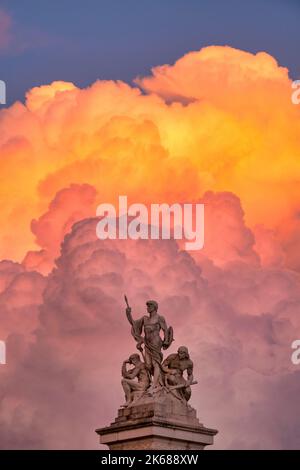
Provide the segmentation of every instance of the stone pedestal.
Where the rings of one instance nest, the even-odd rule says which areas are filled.
[[[153,396],[146,394],[141,397],[128,407],[119,409],[118,416],[110,426],[95,430],[100,436],[100,443],[108,446],[110,450],[139,450],[143,449],[162,450],[203,450],[205,446],[213,444],[213,437],[217,434],[217,430],[204,427],[199,421],[193,408],[170,393],[164,391]]]

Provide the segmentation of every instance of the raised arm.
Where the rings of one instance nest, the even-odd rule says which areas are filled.
[[[131,325],[133,325],[133,320],[131,312],[131,307],[127,306],[126,309],[126,315],[128,320]]]
[[[122,371],[121,371],[123,379],[124,378],[131,378],[128,376],[129,372],[127,372],[127,366],[126,366],[129,361],[127,360],[125,360],[122,365]]]
[[[141,336],[142,334],[144,319],[144,317],[138,320],[133,320],[131,312],[131,308],[129,305],[128,300],[126,295],[124,295],[124,297],[126,304],[126,315],[129,322],[132,327],[131,329],[131,333],[137,343],[136,346],[138,350],[142,351],[141,346],[145,339]]]
[[[128,379],[134,379],[138,374],[140,370],[140,366],[135,366],[132,370],[128,371],[127,372],[126,365],[126,364],[130,362],[128,361],[124,361],[122,367],[122,377]]]

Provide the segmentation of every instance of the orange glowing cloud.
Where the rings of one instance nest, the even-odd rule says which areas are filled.
[[[0,257],[22,260],[28,251],[38,249],[31,227],[31,221],[40,219],[57,193],[73,184],[89,184],[97,191],[99,202],[116,202],[118,194],[126,194],[131,202],[183,202],[197,200],[208,190],[232,192],[240,198],[248,227],[260,226],[258,248],[266,246],[264,240],[267,233],[281,237],[287,250],[290,246],[279,228],[284,218],[286,227],[293,226],[300,202],[300,108],[291,103],[291,84],[287,69],[279,66],[274,58],[263,52],[255,55],[228,47],[211,46],[185,55],[174,64],[154,68],[150,77],[136,79],[136,86],[130,86],[122,82],[98,81],[86,89],[80,89],[69,83],[57,82],[30,90],[27,95],[25,105],[19,102],[0,112],[0,192],[1,214]]]

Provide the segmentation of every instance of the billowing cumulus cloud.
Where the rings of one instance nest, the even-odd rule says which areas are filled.
[[[54,259],[59,255],[61,243],[64,237],[70,230],[74,223],[86,217],[91,216],[95,213],[96,203],[95,204],[96,192],[94,188],[88,185],[71,185],[70,187],[59,191],[50,205],[46,213],[40,216],[38,220],[32,220],[31,225],[31,229],[36,238],[36,242],[42,249],[38,251],[30,251],[27,253],[23,263],[27,270],[36,270],[47,273],[52,270]]]
[[[34,335],[36,339],[25,347],[19,338],[12,338],[7,347],[15,359],[2,384],[1,446],[16,448],[97,448],[97,438],[93,431],[98,426],[105,425],[113,419],[123,398],[120,383],[120,364],[135,348],[124,312],[123,293],[127,293],[136,318],[144,313],[146,298],[157,298],[160,311],[174,327],[176,342],[172,347],[172,352],[181,344],[187,344],[195,364],[195,376],[200,383],[194,390],[192,403],[198,408],[200,420],[221,430],[215,446],[222,448],[292,448],[297,446],[298,417],[294,409],[300,384],[298,375],[290,361],[290,345],[299,327],[300,286],[298,276],[282,268],[263,268],[258,264],[236,257],[219,268],[213,263],[213,255],[196,260],[188,253],[180,250],[175,241],[127,240],[98,240],[95,231],[97,219],[80,220],[65,237],[55,269],[49,276],[39,304],[39,316]],[[239,233],[240,243],[247,247],[249,235],[243,227],[241,210],[231,212],[230,216]],[[216,203],[211,206],[212,218],[218,214],[218,204],[226,206],[233,197],[229,194],[218,195],[211,193],[208,197]],[[285,440],[284,429],[293,430],[289,442]],[[15,299],[22,296],[22,285],[15,292]],[[20,380],[26,387],[17,387]]]
[[[175,340],[170,353],[183,343],[189,347],[199,385],[194,388],[192,402],[204,424],[220,429],[216,442],[217,448],[296,448],[299,441],[299,416],[297,405],[300,383],[299,371],[291,362],[291,342],[299,336],[300,287],[298,246],[299,178],[299,109],[291,104],[288,72],[266,53],[252,54],[230,48],[213,46],[188,54],[174,64],[155,68],[150,77],[138,78],[135,87],[119,82],[99,81],[83,91],[70,83],[58,82],[29,90],[25,104],[17,103],[0,113],[1,224],[0,251],[0,337],[7,340],[8,365],[0,368],[0,448],[98,448],[94,429],[112,421],[123,398],[120,383],[120,364],[135,348],[124,312],[123,293],[127,294],[136,318],[144,313],[146,298],[157,298],[160,311],[175,328]],[[95,207],[102,202],[117,203],[118,195],[127,194],[129,203],[200,202],[205,203],[205,247],[200,252],[186,252],[182,243],[171,240],[100,240],[96,238]]]
[[[45,285],[45,280],[41,274],[37,272],[27,272],[20,264],[9,261],[0,261],[0,322],[1,326],[0,331],[2,340],[7,339],[8,335],[12,333],[17,334],[22,334],[28,336],[32,335],[38,323],[38,308],[42,301],[42,295]]]
[[[279,66],[274,58],[262,52],[255,55],[228,47],[212,46],[186,55],[174,64],[155,68],[152,76],[137,79],[138,88],[121,82],[99,81],[83,91],[70,83],[58,82],[30,90],[24,105],[19,102],[1,112],[0,129],[0,166],[2,180],[0,198],[3,207],[0,220],[4,227],[1,234],[0,249],[1,256],[21,261],[28,250],[37,250],[29,222],[44,213],[57,192],[71,184],[91,184],[101,195],[101,201],[114,202],[118,194],[127,194],[134,202],[187,201],[198,199],[206,190],[231,191],[239,197],[245,212],[245,219],[249,226],[262,225],[278,234],[283,218],[286,228],[292,224],[299,207],[299,124],[300,108],[291,103],[291,83],[286,69]],[[284,249],[291,261],[293,247],[285,242]]]

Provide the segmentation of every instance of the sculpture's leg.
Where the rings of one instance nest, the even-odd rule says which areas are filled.
[[[145,364],[148,371],[149,372],[150,380],[152,379],[153,369],[152,363],[152,359],[151,355],[148,350],[149,349],[145,348],[145,353],[144,351],[145,357]]]
[[[127,379],[124,379],[121,381],[123,389],[125,394],[125,398],[126,402],[124,406],[128,406],[130,403],[132,398],[131,395],[131,388],[130,384],[129,384]]]
[[[191,395],[191,387],[187,386],[189,387],[184,388],[183,391],[183,395],[186,401],[188,401],[190,399]]]
[[[167,373],[166,376],[166,384],[169,385],[177,385],[177,381],[175,376],[173,375],[175,374],[171,374]]]
[[[162,385],[162,381],[161,372],[160,364],[155,361],[153,361],[154,374],[153,375],[153,383],[154,387],[158,387],[158,386]]]

